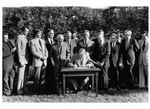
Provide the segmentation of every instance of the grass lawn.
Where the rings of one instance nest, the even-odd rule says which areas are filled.
[[[148,102],[148,91],[144,89],[140,89],[132,90],[125,89],[118,91],[114,89],[110,89],[110,90],[106,92],[102,91],[100,91],[98,97],[95,97],[95,93],[91,92],[90,91],[87,95],[87,91],[81,91],[76,94],[66,94],[65,96],[59,95],[61,96],[54,95],[56,94],[51,95],[47,95],[43,94],[39,95],[27,94],[22,96],[20,95],[14,95],[9,97],[5,96],[2,96],[2,101],[5,102],[83,102],[92,102],[96,103],[97,102],[101,103],[106,102],[106,103],[111,102]]]

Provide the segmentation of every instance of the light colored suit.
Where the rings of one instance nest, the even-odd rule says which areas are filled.
[[[68,45],[64,42],[61,44],[61,48],[59,54],[60,52],[60,58],[61,60],[65,60],[69,59],[70,53]]]
[[[16,44],[17,46],[17,50],[19,62],[20,63],[24,64],[24,65],[28,63],[28,59],[27,55],[26,51],[27,53],[26,49],[28,41],[27,42],[26,36],[22,35],[19,35],[17,38]]]
[[[38,87],[40,84],[45,78],[45,66],[47,66],[47,64],[48,52],[46,47],[45,42],[43,39],[37,38],[35,38],[31,40],[31,51],[33,55],[33,59],[32,63],[34,68],[35,68],[34,84],[34,85],[35,88],[34,88],[37,92],[38,88]],[[44,56],[45,58],[44,60],[42,59]]]
[[[140,49],[139,50],[139,58],[138,62],[139,66],[139,87],[141,87],[139,88],[148,87],[148,49],[149,43],[147,38],[145,41],[145,47],[143,51],[143,49],[144,39],[143,41],[142,39],[138,41]]]
[[[72,57],[76,52],[77,54],[77,45],[75,40],[73,39],[71,39],[69,44],[69,41],[65,41],[66,44],[68,45],[70,54],[70,58],[72,58]]]
[[[138,64],[141,65],[141,64],[148,65],[148,47],[149,45],[148,40],[146,40],[145,45],[144,52],[142,48],[144,41],[145,40],[140,40],[138,41],[140,49],[139,51],[140,51]]]
[[[26,48],[27,46],[28,40],[27,42],[26,36],[22,35],[18,35],[16,42],[16,46],[17,50],[19,63],[18,68],[18,81],[17,88],[18,94],[21,94],[23,90],[24,86],[24,77],[26,64],[28,63],[28,58],[27,54],[28,56]]]
[[[34,67],[39,67],[43,65],[43,63],[46,67],[47,65],[47,60],[46,58],[43,62],[41,59],[43,57],[49,58],[48,57],[48,52],[45,45],[45,41],[42,39],[40,39],[34,38],[36,39],[32,39],[31,42],[31,50],[33,55],[33,59],[32,63]],[[41,45],[40,46],[39,40],[41,41]]]

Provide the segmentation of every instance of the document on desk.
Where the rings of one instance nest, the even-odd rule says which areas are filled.
[[[92,67],[75,67],[72,69],[90,69]]]

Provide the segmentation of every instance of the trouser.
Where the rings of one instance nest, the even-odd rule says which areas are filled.
[[[48,63],[48,66],[46,68],[45,81],[46,90],[49,92],[54,92],[54,70],[53,72],[54,69],[50,63]]]
[[[22,66],[18,66],[18,80],[17,84],[18,82],[17,86],[17,90],[23,90],[24,86],[24,78],[26,65]]]
[[[109,69],[109,72],[110,84],[109,83],[110,87],[114,88],[115,87],[116,89],[119,85],[119,73],[117,68],[113,66],[112,65]]]
[[[54,67],[54,85],[56,93],[59,94],[59,91],[61,87],[61,81],[60,68],[60,63],[56,63],[58,64]]]
[[[144,87],[148,88],[148,65],[142,65],[144,64],[140,65],[139,66],[139,86],[140,88],[144,88]]]
[[[13,69],[11,68],[7,68],[3,70],[3,93],[7,95],[11,95],[11,94],[13,90],[14,81],[15,73]]]
[[[54,84],[55,92],[58,94],[60,94],[60,92],[62,89],[61,85],[62,83],[62,75],[60,73],[61,68],[65,66],[66,66],[67,62],[66,60],[60,60],[56,63],[55,64],[53,72],[55,73],[53,73],[54,77]]]
[[[43,66],[35,67],[34,83],[34,88],[36,92],[37,90],[38,92],[39,88],[40,85],[45,83],[45,66],[41,65]]]
[[[132,70],[133,70],[133,66],[131,65],[126,65],[124,68],[125,80],[125,84],[127,88],[133,88],[134,86],[134,76]]]
[[[100,68],[101,70],[101,74],[99,76],[99,80],[100,88],[103,89],[108,89],[109,86],[108,81],[108,68],[109,67],[105,66]]]

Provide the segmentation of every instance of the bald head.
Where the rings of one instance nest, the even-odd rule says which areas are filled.
[[[125,33],[126,38],[127,37],[131,37],[132,33],[132,31],[130,30],[126,30]]]
[[[67,31],[66,34],[66,39],[71,39],[72,35],[73,34],[69,31]]]
[[[86,50],[84,48],[80,48],[78,53],[80,53],[78,54],[82,57],[86,54]]]
[[[57,41],[60,45],[64,40],[64,36],[62,34],[58,34],[56,40],[57,38]]]
[[[49,38],[53,38],[54,36],[54,30],[50,29],[48,32],[48,36]]]

